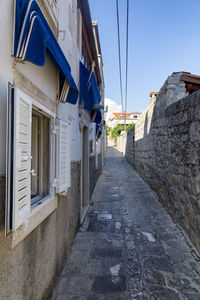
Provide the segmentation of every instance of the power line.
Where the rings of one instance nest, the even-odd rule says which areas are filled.
[[[126,118],[127,104],[127,100],[128,84],[128,47],[129,31],[129,0],[127,0],[127,19],[126,36],[126,80],[125,97],[125,110],[124,115],[125,125],[126,127]]]
[[[116,4],[117,16],[117,22],[118,38],[118,46],[119,62],[119,68],[120,84],[121,97],[122,113],[123,111],[123,95],[122,82],[122,78],[121,63],[121,53],[120,40],[120,36],[119,21],[119,13],[118,4],[118,0],[116,0]]]

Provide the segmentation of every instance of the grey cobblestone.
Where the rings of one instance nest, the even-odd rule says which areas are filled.
[[[92,200],[93,204],[90,208],[83,225],[76,237],[60,278],[57,282],[51,300],[123,300],[142,299],[154,300],[164,299],[174,300],[178,299],[185,300],[189,299],[200,300],[200,275],[199,264],[179,229],[173,222],[155,195],[126,161],[115,149],[110,148],[104,169],[95,189]]]

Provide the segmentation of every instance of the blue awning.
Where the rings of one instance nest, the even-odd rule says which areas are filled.
[[[94,120],[94,121],[96,124],[96,136],[99,138],[101,136],[102,130],[101,124],[102,118],[102,114],[100,108],[97,112],[96,116]]]
[[[98,132],[100,128],[100,127],[97,123],[96,126],[96,137],[98,133]]]
[[[100,124],[102,120],[102,114],[100,108],[97,112],[96,116],[94,120],[94,121],[96,124]]]
[[[93,108],[95,104],[99,104],[101,100],[101,97],[97,83],[93,72],[89,70],[80,62],[80,105],[87,110],[92,113],[92,111],[95,109]]]
[[[99,139],[101,137],[102,133],[102,127],[100,125],[96,124],[96,137]]]
[[[36,0],[16,0],[15,32],[14,49],[14,55],[15,57],[32,63],[39,66],[43,66],[45,64],[46,54],[48,52],[58,68],[60,72],[60,84],[61,92],[65,79],[68,81],[70,88],[66,101],[72,104],[76,104],[78,97],[78,90],[76,85],[72,77],[71,72],[71,68],[53,33],[37,2]]]

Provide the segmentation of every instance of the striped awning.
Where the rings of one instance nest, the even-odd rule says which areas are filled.
[[[87,69],[80,61],[80,105],[85,109],[92,113],[94,109],[95,104],[99,104],[101,100],[101,96],[99,90],[94,74],[91,70]]]
[[[70,88],[67,97],[66,101],[72,104],[76,104],[78,97],[78,89],[73,78],[71,74],[71,68],[50,27],[38,4],[36,0],[16,0],[15,23],[14,55],[17,58],[22,60],[27,61],[39,66],[44,66],[47,52],[50,56],[56,65],[60,72],[60,91],[62,92],[63,86],[67,80]]]

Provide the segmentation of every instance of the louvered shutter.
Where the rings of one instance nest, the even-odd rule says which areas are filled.
[[[31,173],[30,175],[31,167],[31,132],[32,110],[32,104],[27,95],[22,92],[18,89],[15,89],[14,106],[14,145],[13,160],[14,164],[13,173],[13,230],[16,230],[21,225],[26,223],[30,213],[31,207]]]
[[[58,181],[57,188],[57,193],[65,192],[70,186],[71,170],[71,128],[70,124],[62,120],[58,120],[58,131],[57,146],[58,152],[57,150],[58,155],[57,164],[57,177]]]

